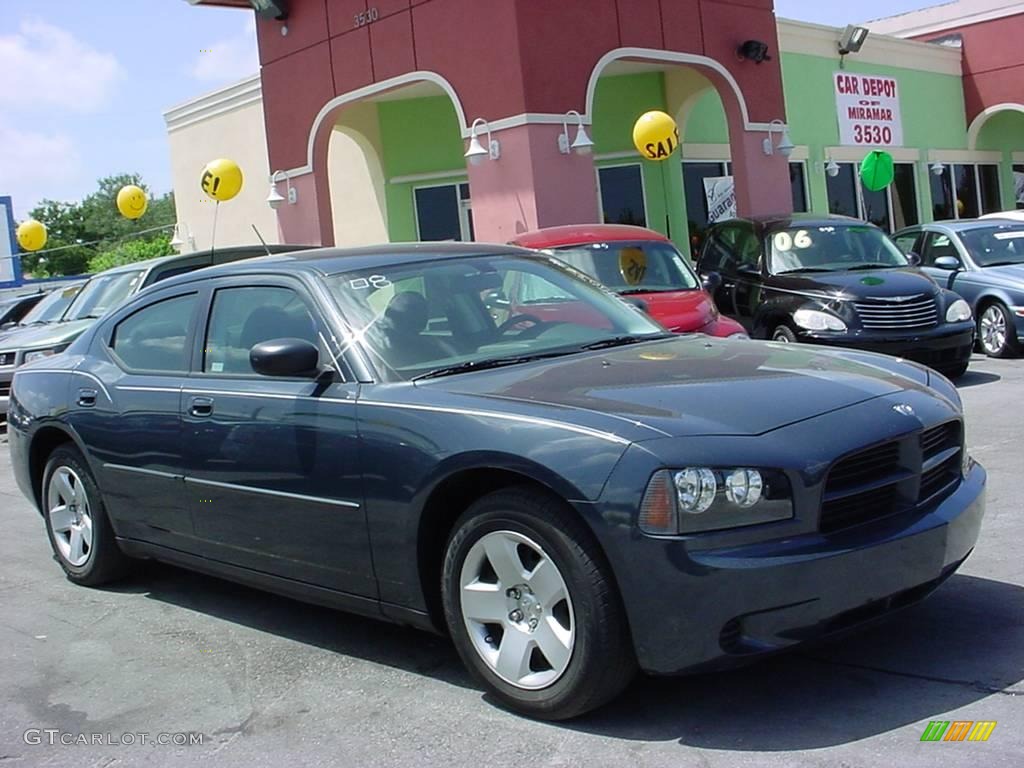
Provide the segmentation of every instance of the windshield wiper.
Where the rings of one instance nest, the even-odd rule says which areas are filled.
[[[589,351],[606,349],[674,337],[674,334],[669,333],[640,336],[619,336],[594,342],[579,346],[578,349]]]
[[[834,270],[818,267],[804,267],[791,270],[786,270],[777,274],[782,275],[797,274],[808,273],[818,273],[833,272]]]
[[[492,369],[564,356],[573,353],[574,349],[563,349],[558,351],[537,354],[488,359],[479,361],[470,361],[440,368],[413,377],[411,381],[417,381],[443,377],[467,372]]]
[[[849,267],[847,271],[856,271],[880,269],[897,268],[899,265],[876,263],[866,263]]]

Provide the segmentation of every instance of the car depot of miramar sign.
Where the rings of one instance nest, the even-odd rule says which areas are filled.
[[[845,146],[871,146],[898,147],[903,145],[903,134],[898,81],[891,77],[853,73],[841,71],[835,73],[833,79],[836,98],[840,143]]]

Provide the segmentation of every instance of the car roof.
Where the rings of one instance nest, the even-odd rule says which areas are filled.
[[[647,241],[670,242],[667,237],[653,230],[642,227],[616,224],[583,224],[549,227],[531,231],[516,236],[511,242],[522,247],[537,249],[602,242]]]
[[[858,225],[875,226],[869,222],[859,219],[845,216],[830,214],[826,215],[811,213],[795,213],[786,215],[772,215],[741,217],[716,222],[715,227],[731,223],[742,222],[750,223],[762,231],[773,231],[795,227],[833,226],[838,224],[847,225]]]
[[[320,248],[296,250],[217,265],[161,281],[160,286],[174,285],[197,279],[257,273],[273,273],[292,274],[299,272],[321,276],[413,263],[497,255],[538,256],[534,252],[515,246],[481,243],[428,242],[387,244],[357,248]]]
[[[313,247],[301,245],[266,245],[258,244],[226,247],[164,256],[113,267],[90,277],[103,276],[135,271],[150,271],[157,267],[193,261],[201,261],[205,259],[230,261],[254,253],[264,253],[268,250],[272,254]]]
[[[962,232],[980,229],[989,229],[1003,227],[1010,227],[1017,228],[1024,226],[1024,222],[1017,220],[992,218],[990,219],[945,220],[919,225],[919,228],[926,229],[930,227],[941,228],[955,232]]]

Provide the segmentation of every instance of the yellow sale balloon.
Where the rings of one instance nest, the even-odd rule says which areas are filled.
[[[126,185],[119,190],[116,200],[117,207],[121,214],[126,218],[132,220],[137,220],[146,212],[148,205],[148,199],[145,191],[135,185]]]
[[[201,180],[201,187],[209,197],[219,202],[225,202],[235,197],[243,187],[243,174],[238,164],[231,160],[222,158],[211,161],[205,166]]]
[[[669,158],[678,146],[680,141],[678,126],[673,118],[664,112],[655,110],[646,113],[639,118],[634,126],[633,135],[634,144],[643,157],[652,161],[663,161]]]
[[[16,238],[19,245],[23,250],[31,252],[40,250],[44,247],[47,241],[47,231],[45,226],[40,222],[36,220],[27,220],[18,226],[16,232]]]

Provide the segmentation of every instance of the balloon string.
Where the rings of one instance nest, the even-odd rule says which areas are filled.
[[[214,212],[212,232],[211,237],[211,257],[215,250],[215,242],[217,226],[218,215],[219,209],[219,200],[215,202],[215,208]]]

